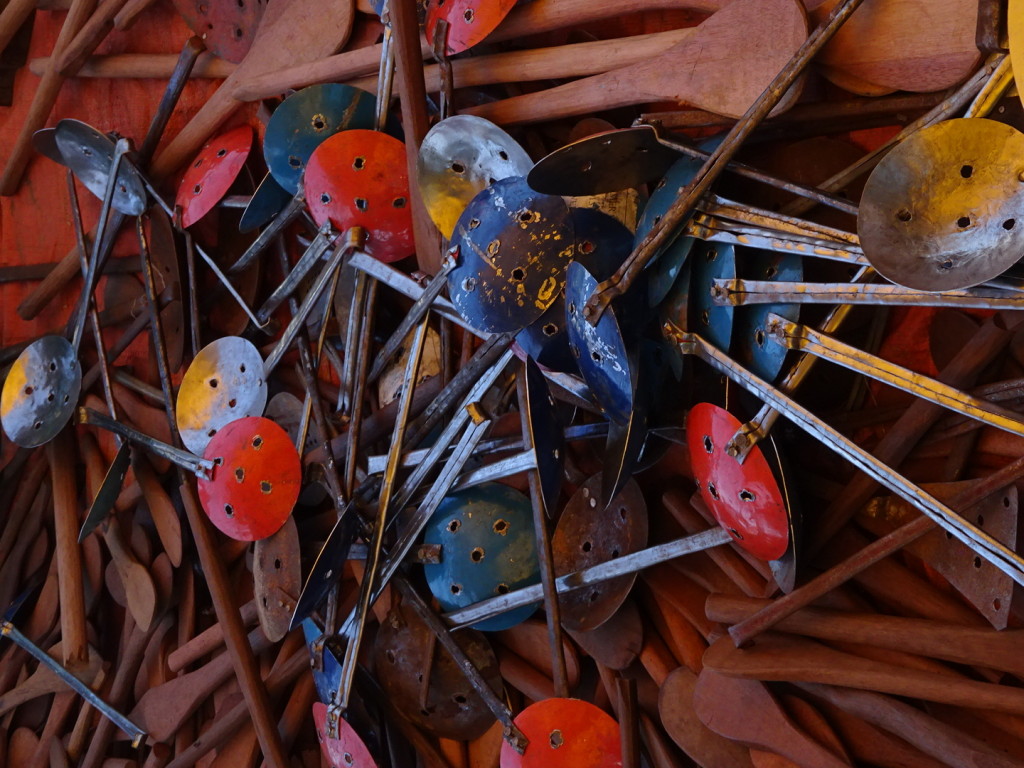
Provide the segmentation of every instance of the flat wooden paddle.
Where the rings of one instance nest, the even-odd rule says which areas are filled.
[[[824,683],[942,702],[971,708],[986,709],[1024,715],[1024,689],[956,678],[861,658],[829,648],[818,643],[765,632],[752,648],[737,650],[728,636],[713,643],[704,657],[705,667],[729,676],[755,680]]]
[[[899,90],[922,92],[939,91],[956,85],[972,74],[980,63],[981,55],[975,41],[980,0],[866,0],[821,51],[816,60],[827,67],[826,76],[833,70],[873,85]],[[811,11],[812,18],[818,22],[827,17],[838,0],[826,0]]]
[[[694,708],[694,694],[698,681],[697,675],[681,666],[669,675],[660,688],[658,705],[662,726],[674,742],[699,765],[709,768],[743,768],[752,764],[748,749],[735,741],[720,735],[702,722]]]
[[[788,62],[807,37],[808,29],[805,11],[797,0],[735,0],[697,27],[694,34],[662,54],[646,61],[546,90],[475,107],[464,111],[501,124],[527,123],[650,102],[669,101],[689,104],[724,116],[739,117],[744,113]],[[776,110],[785,109],[799,95],[794,88]]]
[[[186,126],[155,159],[151,167],[152,175],[159,179],[166,177],[194,155],[215,130],[227,120],[242,104],[234,95],[235,88],[248,79],[306,61],[314,61],[333,53],[346,42],[351,31],[355,4],[350,0],[276,0],[268,5],[249,51],[233,72]]]
[[[52,693],[69,690],[68,686],[48,667],[40,665],[35,672],[16,687],[0,696],[0,716],[25,703],[38,697]],[[69,671],[90,685],[103,665],[103,660],[90,645],[86,663],[76,662],[68,666]],[[56,658],[61,652],[61,644],[57,643],[48,653]]]
[[[719,674],[705,666],[698,678],[693,693],[693,704],[698,717],[708,728],[722,736],[753,748],[762,749],[781,755],[806,768],[847,768],[850,764],[822,746],[797,727],[762,683],[752,680],[740,680]]]

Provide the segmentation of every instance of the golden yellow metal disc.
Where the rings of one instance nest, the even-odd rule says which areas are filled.
[[[1004,272],[1024,255],[1024,134],[1007,125],[987,119],[967,118],[946,121],[918,131],[892,150],[876,167],[865,185],[858,216],[858,232],[865,255],[873,267],[889,281],[914,289],[934,292],[966,288],[986,282]]]

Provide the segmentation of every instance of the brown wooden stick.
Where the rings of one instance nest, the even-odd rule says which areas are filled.
[[[92,53],[113,27],[114,16],[121,10],[127,0],[104,0],[75,36],[60,53],[57,63],[57,69],[61,76],[66,78],[72,76]]]
[[[88,57],[74,75],[80,78],[144,78],[165,79],[169,77],[178,59],[176,54],[148,54],[126,53],[124,54],[96,55]],[[235,69],[236,65],[205,52],[199,57],[191,74],[191,78],[224,79]],[[28,67],[33,74],[41,75],[51,63],[51,57],[37,57],[29,60]]]
[[[36,8],[35,0],[10,0],[0,13],[0,52],[4,51],[10,43],[14,36]]]
[[[65,664],[86,660],[88,656],[86,618],[81,552],[77,541],[79,522],[79,513],[75,475],[76,457],[71,435],[66,429],[46,445],[52,481],[57,564],[58,568],[60,616],[63,660]]]
[[[31,140],[34,133],[44,126],[51,112],[64,79],[55,65],[51,65],[43,76],[14,145],[11,149],[0,182],[0,195],[9,196],[16,193],[31,156]],[[66,47],[86,22],[96,7],[96,0],[74,0],[64,22],[54,47],[55,54],[59,55]]]
[[[139,16],[155,2],[155,0],[127,0],[124,6],[115,16],[113,22],[115,29],[120,30],[126,30],[132,27],[137,20]]]
[[[287,768],[288,760],[271,712],[267,691],[262,682],[227,576],[225,566],[219,555],[213,535],[205,515],[200,509],[193,478],[186,478],[180,487],[181,495],[218,620],[223,625],[227,649],[231,655],[236,675],[265,756],[271,768]]]

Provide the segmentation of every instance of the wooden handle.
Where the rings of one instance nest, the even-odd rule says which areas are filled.
[[[233,97],[234,82],[232,74],[201,108],[182,130],[155,158],[151,166],[151,176],[157,181],[168,177],[183,164],[190,160],[215,131],[244,103]]]
[[[139,562],[125,541],[116,513],[107,519],[104,539],[124,588],[128,609],[138,626],[144,631],[148,630],[155,616],[158,602],[155,585],[147,568]]]
[[[156,1],[154,0],[127,0],[124,6],[115,16],[113,21],[115,29],[124,31],[131,28],[140,15],[150,6]]]
[[[81,78],[140,78],[167,79],[171,76],[179,57],[172,54],[148,54],[126,53],[124,54],[96,55],[89,57],[74,75]],[[197,60],[191,74],[192,78],[224,79],[235,70],[236,65],[205,52]],[[42,75],[51,62],[51,57],[38,57],[30,60],[28,64],[29,71],[37,75]]]
[[[737,650],[728,638],[722,638],[710,647],[704,658],[705,666],[727,675],[759,680],[824,683],[943,702],[973,708],[988,709],[1015,714],[1024,714],[1024,690],[908,669],[895,665],[863,659],[831,649],[818,643],[785,639],[763,635],[755,646],[747,650]]]
[[[949,727],[915,708],[896,699],[869,692],[807,683],[797,683],[797,687],[895,735],[948,766],[985,766],[989,768],[1020,768],[1020,762],[991,748],[973,736]]]
[[[104,0],[58,57],[57,69],[62,77],[70,77],[96,49],[113,27],[113,19],[128,0]]]
[[[10,43],[14,36],[28,18],[36,6],[35,0],[10,0],[0,13],[0,52],[4,51]]]
[[[16,193],[30,158],[32,135],[45,124],[55,103],[64,78],[52,64],[41,80],[15,143],[11,150],[0,181],[0,195],[9,196]],[[74,0],[64,22],[54,47],[54,52],[58,54],[63,51],[95,10],[97,0]]]
[[[780,622],[777,626],[780,631],[829,640],[839,640],[865,644],[967,664],[988,667],[1024,677],[1024,662],[1018,652],[1024,639],[1024,630],[997,631],[990,629],[966,627],[926,620],[871,614],[851,614],[815,608],[804,608]],[[708,617],[714,620],[735,623],[766,607],[771,601],[712,594],[708,599],[706,609]]]
[[[168,655],[166,663],[170,671],[176,673],[192,663],[222,646],[224,641],[223,629],[219,623],[215,623],[206,630],[193,638],[173,651]],[[240,608],[241,619],[245,627],[254,624],[258,617],[257,605],[253,599]]]
[[[172,500],[156,476],[148,460],[140,456],[134,463],[135,476],[141,488],[162,545],[172,565],[177,568],[181,563],[182,553],[181,524]]]

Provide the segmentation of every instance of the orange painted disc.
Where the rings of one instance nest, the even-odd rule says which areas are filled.
[[[201,505],[216,527],[232,538],[243,541],[254,541],[268,537],[280,529],[291,513],[301,488],[302,471],[300,459],[287,433],[273,421],[260,417],[249,417],[236,420],[219,430],[207,446],[204,457],[216,463],[209,480],[199,479],[198,488]]]
[[[612,717],[594,705],[578,699],[550,698],[530,705],[515,718],[515,723],[530,741],[523,755],[518,754],[510,744],[503,742],[500,755],[500,768],[549,768],[556,765],[565,768],[619,768],[621,764],[620,726]]]
[[[328,709],[325,704],[316,701],[313,705],[313,717],[323,757],[330,768],[376,768],[376,764],[365,744],[349,723],[343,718],[338,719],[338,738],[330,738],[327,722]]]
[[[307,205],[318,227],[328,221],[341,232],[357,226],[367,231],[365,250],[380,261],[388,264],[414,254],[413,230],[405,147],[401,141],[381,132],[359,129],[352,129],[335,134],[318,146],[307,162],[305,178]]]
[[[187,169],[179,185],[175,202],[182,210],[182,226],[187,228],[204,216],[226,195],[245,163],[252,145],[252,130],[250,126],[243,125],[214,138],[205,145]]]

